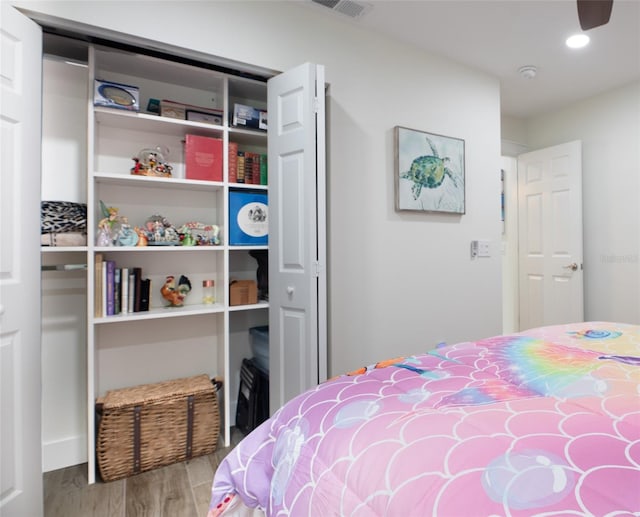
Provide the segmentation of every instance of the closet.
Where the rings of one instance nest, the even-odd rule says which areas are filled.
[[[249,328],[277,323],[270,340],[278,344],[271,373],[276,386],[287,386],[286,369],[291,359],[314,357],[315,370],[296,377],[296,386],[281,392],[287,397],[326,378],[326,330],[317,327],[325,324],[324,244],[317,241],[324,238],[324,172],[309,174],[309,164],[324,166],[323,150],[316,153],[316,139],[324,145],[324,79],[318,92],[312,91],[314,118],[321,119],[320,134],[313,133],[313,152],[288,152],[288,156],[314,156],[296,161],[297,167],[272,152],[272,127],[281,127],[280,136],[306,125],[295,120],[307,112],[298,87],[281,89],[269,119],[269,131],[241,127],[233,121],[234,106],[245,105],[268,111],[268,79],[191,60],[106,42],[80,42],[62,35],[44,34],[42,200],[87,203],[87,243],[76,247],[42,247],[43,463],[45,471],[87,461],[89,483],[95,481],[95,399],[108,390],[203,373],[224,380],[220,396],[222,441],[227,444],[234,421],[241,360],[251,356]],[[190,246],[160,241],[148,246],[136,246],[123,239],[106,245],[98,237],[98,228],[110,208],[117,211],[118,223],[140,228],[159,218],[178,228],[195,222],[200,227],[218,227],[220,243]],[[121,272],[140,268],[142,277],[150,280],[149,311],[109,314],[104,310],[100,267],[108,260]],[[230,245],[230,229],[235,223],[230,198],[238,193],[265,194],[269,197],[269,244]],[[192,136],[217,140],[222,150],[221,177],[194,180],[186,169],[185,142]],[[256,279],[257,262],[252,251],[269,250],[269,294],[275,293],[276,307],[268,300],[232,306],[228,287],[231,281]],[[303,314],[305,333],[296,335],[293,344],[288,343],[287,324],[292,298],[289,285],[279,285],[279,275],[291,262],[291,250],[302,250],[294,254],[297,268],[307,285],[303,295],[314,303],[296,299],[296,314]],[[235,156],[234,145],[242,153],[256,156],[269,154],[268,168],[269,184],[239,182],[230,176],[230,156]],[[105,81],[136,88],[138,109],[94,105],[96,91]],[[158,150],[171,169],[171,177],[131,174],[143,149]],[[191,288],[181,307],[168,307],[160,290],[168,276],[188,278]],[[171,101],[220,118],[177,118],[170,110],[154,111],[158,102]],[[214,303],[203,303],[203,281],[213,281]],[[273,255],[269,247],[275,234],[284,252]],[[322,207],[299,202],[298,196],[312,195]],[[286,215],[305,223],[292,226]],[[308,232],[308,225],[322,228],[321,232]],[[272,397],[272,412],[279,399]],[[272,198],[274,184],[279,193]],[[287,351],[287,362],[280,352]],[[312,65],[300,69],[316,70]]]

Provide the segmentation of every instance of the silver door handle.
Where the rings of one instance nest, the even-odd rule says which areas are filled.
[[[574,262],[568,265],[562,267],[565,269],[569,269],[574,272],[578,270],[578,264]]]

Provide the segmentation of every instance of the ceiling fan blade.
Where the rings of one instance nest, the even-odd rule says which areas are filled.
[[[578,16],[582,30],[588,30],[608,23],[612,10],[613,0],[577,0]]]

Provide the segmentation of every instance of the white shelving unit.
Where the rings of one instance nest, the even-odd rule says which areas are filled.
[[[229,225],[228,197],[230,188],[267,190],[266,186],[228,183],[228,142],[238,142],[240,150],[267,153],[267,133],[230,127],[229,114],[235,101],[266,109],[267,95],[266,83],[172,61],[100,47],[90,47],[89,52],[89,84],[92,89],[95,78],[139,86],[141,113],[93,106],[93,94],[89,94],[88,125],[88,246],[72,250],[87,260],[87,364],[88,476],[90,484],[96,480],[94,400],[111,389],[203,373],[224,380],[221,398],[222,434],[225,445],[230,443],[230,428],[235,417],[232,406],[237,393],[237,376],[242,358],[248,353],[249,327],[268,323],[269,304],[263,301],[249,306],[229,306],[229,279],[255,279],[257,264],[247,251],[268,247],[227,246]],[[97,225],[101,218],[100,201],[117,208],[132,226],[141,226],[152,215],[161,215],[177,226],[194,221],[220,226],[222,243],[218,246],[195,246],[99,247],[95,245]],[[142,276],[151,279],[150,311],[106,316],[95,316],[95,259],[97,254],[116,262],[116,267],[142,267]],[[186,180],[182,146],[186,133],[214,137],[223,140],[223,182]],[[223,125],[205,124],[144,113],[149,98],[166,99],[193,105],[224,110]],[[171,179],[130,175],[133,159],[141,149],[163,146],[171,151],[165,158],[173,167]],[[167,308],[159,291],[167,275],[188,276],[193,287],[182,308]],[[216,304],[200,304],[204,279],[215,279]]]

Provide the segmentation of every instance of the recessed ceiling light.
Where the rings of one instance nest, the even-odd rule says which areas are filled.
[[[589,43],[590,39],[586,34],[577,34],[569,37],[566,41],[566,45],[570,48],[581,48],[585,46]]]

